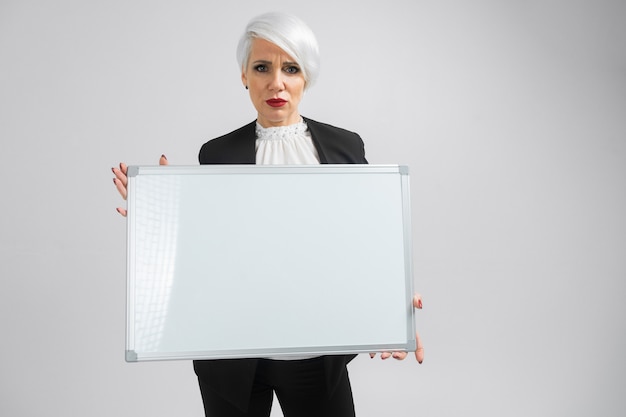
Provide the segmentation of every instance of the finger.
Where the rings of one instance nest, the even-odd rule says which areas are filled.
[[[417,348],[415,352],[415,356],[417,361],[421,364],[423,362],[424,358],[424,350],[421,339],[418,332],[416,332],[416,338]]]
[[[369,353],[370,358],[372,358],[373,359],[376,355],[376,353]]]
[[[413,303],[414,307],[418,309],[422,309],[422,298],[421,294],[416,293],[413,298]]]
[[[381,359],[384,360],[385,360],[391,357],[393,355],[389,352],[382,352],[381,355]]]
[[[159,161],[159,165],[169,165],[169,163],[166,156],[164,154],[160,157]]]
[[[127,197],[127,189],[125,184],[118,178],[114,178],[113,181],[119,193],[122,197],[125,201]]]
[[[116,207],[116,211],[124,217],[128,216],[127,215],[127,210],[118,207],[117,209]]]
[[[407,352],[394,352],[392,355],[393,358],[399,360],[404,360],[407,356]]]
[[[123,164],[120,164],[120,168],[112,168],[112,171],[115,177],[120,180],[124,187],[126,187],[127,183],[127,168],[124,164],[124,169],[121,168]]]

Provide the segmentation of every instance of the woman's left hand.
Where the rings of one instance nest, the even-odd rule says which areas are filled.
[[[424,351],[422,343],[418,332],[416,332],[416,347],[415,356],[417,361],[421,364],[424,358]],[[408,352],[381,352],[381,359],[385,360],[391,357],[398,360],[402,360],[406,358]],[[415,294],[413,298],[413,306],[417,309],[422,309],[422,298],[420,294]],[[374,358],[376,354],[371,352],[369,357]]]

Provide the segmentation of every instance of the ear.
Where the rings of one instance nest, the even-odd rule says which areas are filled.
[[[241,77],[242,82],[245,87],[249,86],[248,85],[247,77],[246,76],[245,71],[242,70]]]

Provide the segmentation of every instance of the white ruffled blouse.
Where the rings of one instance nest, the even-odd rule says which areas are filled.
[[[256,128],[256,164],[263,165],[315,165],[320,163],[319,156],[317,151],[313,143],[311,135],[305,122],[302,120],[298,123],[286,126],[263,128],[257,121]]]

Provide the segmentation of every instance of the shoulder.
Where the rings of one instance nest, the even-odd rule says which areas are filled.
[[[326,163],[367,163],[365,156],[364,144],[359,134],[352,131],[310,119],[304,118],[306,122],[321,159]]]
[[[212,139],[203,144],[199,153],[199,160],[201,164],[212,163],[244,163],[247,161],[233,162],[238,160],[249,153],[251,146],[254,150],[255,130],[255,122],[250,123],[224,135]]]
[[[205,143],[202,147],[217,147],[221,146],[230,145],[230,141],[244,141],[254,139],[255,135],[255,122],[252,122],[224,135],[214,138]]]
[[[320,134],[333,135],[338,136],[342,136],[348,138],[361,140],[360,136],[355,132],[342,128],[338,127],[325,123],[314,120],[304,117],[304,119],[308,126],[311,131]]]

